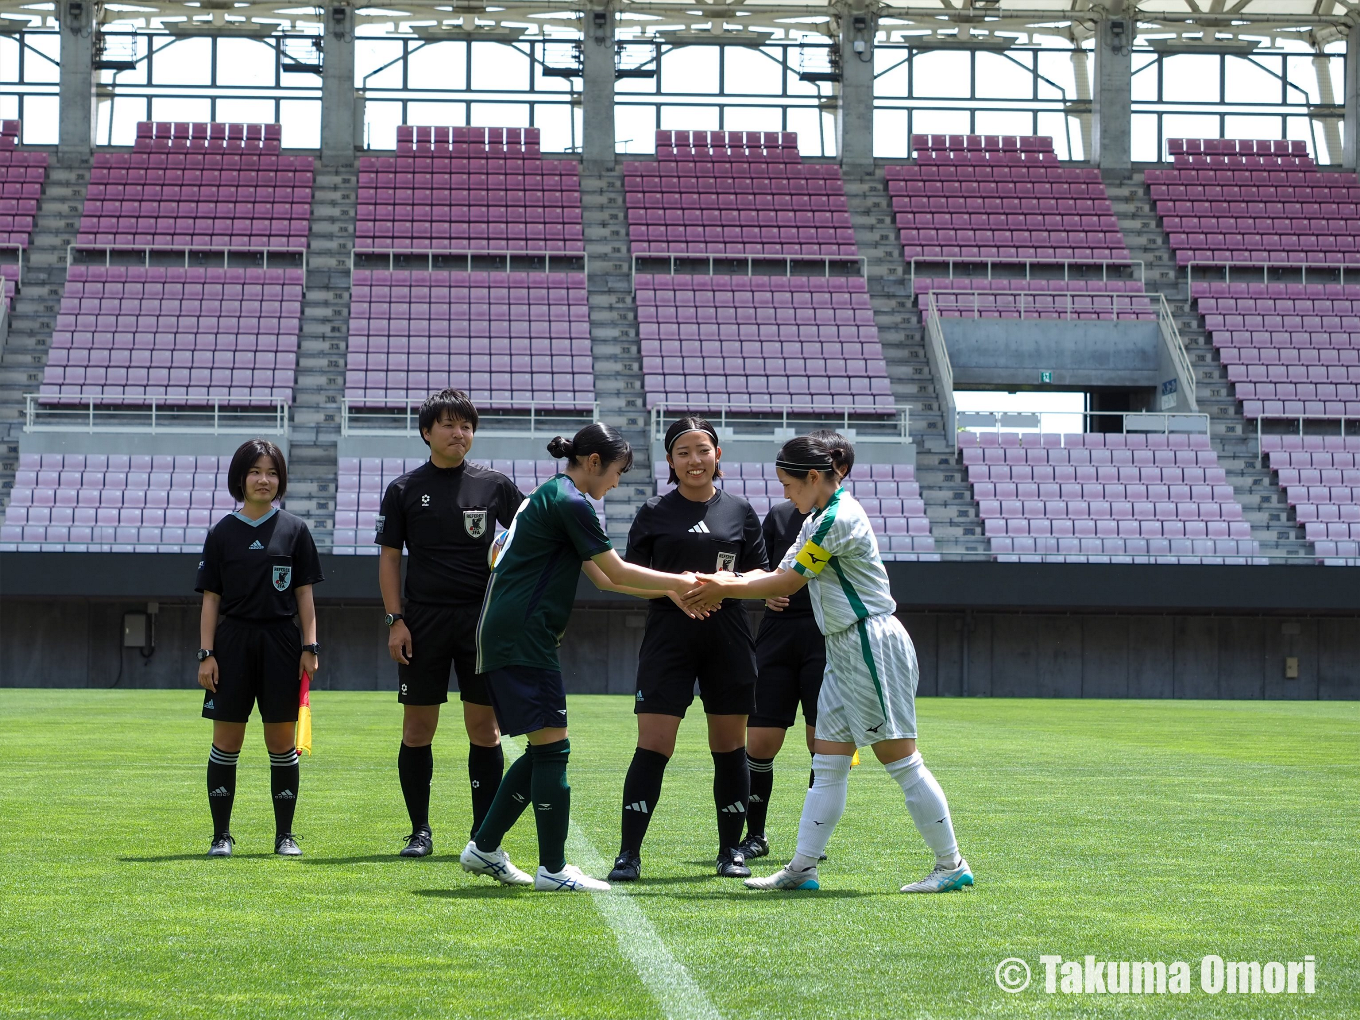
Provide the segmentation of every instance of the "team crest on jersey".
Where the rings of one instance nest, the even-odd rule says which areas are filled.
[[[288,590],[291,579],[292,567],[284,565],[273,566],[271,575],[273,586],[280,592]]]
[[[479,539],[486,533],[488,512],[484,509],[480,510],[463,510],[463,520],[466,533],[473,539]]]
[[[736,556],[735,552],[723,551],[719,551],[717,557],[715,572],[731,571],[735,571],[736,560]]]

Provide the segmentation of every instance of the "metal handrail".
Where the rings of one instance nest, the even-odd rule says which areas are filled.
[[[785,408],[764,413],[747,405],[739,405],[728,401],[704,400],[700,411],[717,411],[717,421],[710,419],[722,438],[735,438],[735,425],[771,425],[771,435],[793,438],[797,429],[790,422],[815,422],[824,427],[838,423],[843,430],[858,425],[891,426],[893,431],[892,436],[858,435],[856,442],[910,442],[910,405],[893,405],[892,412],[855,411],[847,408],[806,411],[793,411]],[[650,430],[653,442],[663,442],[666,429],[667,406],[661,402],[650,407]],[[697,407],[686,405],[679,409],[672,409],[677,413],[693,413]]]
[[[1261,415],[1256,418],[1258,454],[1258,466],[1264,467],[1264,454],[1261,448],[1264,433],[1263,424],[1266,420],[1297,422],[1297,435],[1304,436],[1304,423],[1308,421],[1335,423],[1338,427],[1340,437],[1346,438],[1346,422],[1360,423],[1360,417],[1343,415],[1328,415],[1298,414],[1296,415]],[[1352,432],[1352,436],[1360,436],[1360,428]]]
[[[1157,292],[1158,303],[1157,308],[1158,323],[1164,345],[1170,354],[1176,370],[1178,386],[1188,401],[1192,411],[1198,411],[1197,389],[1195,383],[1194,371],[1173,314],[1163,292]]]
[[[1019,412],[1012,410],[971,410],[963,413],[968,415],[991,416],[996,424],[992,428],[999,433],[1003,430],[1000,422],[1003,418],[1019,414],[1031,414],[1038,420],[1042,414],[1070,416],[1081,415],[1083,420],[1083,432],[1089,432],[1089,420],[1093,418],[1121,418],[1122,432],[1142,434],[1155,433],[1169,434],[1173,433],[1184,434],[1199,432],[1210,435],[1210,415],[1198,412],[1126,411],[1063,411]],[[1195,428],[1173,427],[1195,423]],[[1011,425],[1012,428],[1027,427]]]
[[[1301,283],[1308,283],[1308,273],[1310,269],[1315,273],[1324,272],[1330,275],[1339,274],[1340,280],[1330,279],[1322,282],[1347,284],[1346,275],[1350,274],[1352,283],[1360,282],[1360,260],[1354,263],[1292,262],[1187,262],[1187,288],[1193,286],[1195,269],[1212,269],[1218,271],[1222,279],[1208,282],[1232,282],[1233,270],[1252,270],[1251,277],[1259,276],[1262,283],[1270,283],[1269,274],[1270,270],[1301,270]]]
[[[549,261],[543,272],[562,272],[550,269],[551,259],[565,259],[582,262],[581,270],[565,270],[569,272],[588,272],[589,256],[584,250],[577,252],[561,252],[518,250],[475,251],[468,249],[439,250],[435,249],[355,249],[350,252],[350,266],[351,278],[357,267],[355,263],[358,257],[387,257],[389,262],[388,271],[394,271],[396,256],[423,258],[427,260],[427,271],[434,271],[434,258],[462,257],[466,259],[468,272],[472,272],[471,263],[472,258],[505,258],[506,272],[517,271],[510,269],[510,258],[543,258]]]
[[[967,312],[971,310],[973,318],[983,318],[983,298],[1004,299],[1011,303],[986,305],[987,312],[1018,312],[1020,320],[1041,318],[1051,319],[1051,313],[1058,312],[1061,319],[1072,320],[1081,314],[1091,312],[1110,313],[1119,322],[1121,300],[1126,307],[1122,313],[1125,320],[1135,313],[1153,313],[1153,295],[1142,292],[1099,292],[1095,293],[1074,291],[1046,292],[972,290],[945,289],[930,292],[931,299],[939,296],[942,300],[952,296],[971,299],[971,308],[956,306],[953,310]],[[1064,299],[1064,308],[1040,307],[1039,298]],[[1076,299],[1109,302],[1107,307],[1086,306],[1079,308]],[[1141,302],[1142,308],[1132,307]]]
[[[1063,267],[1063,280],[1072,279],[1071,269],[1075,267],[1085,269],[1100,267],[1102,280],[1109,279],[1111,266],[1118,269],[1135,268],[1138,281],[1145,282],[1145,263],[1137,259],[1115,260],[1061,260],[990,258],[967,258],[956,256],[914,256],[909,261],[910,272],[908,278],[913,293],[917,263],[936,265],[944,264],[949,267],[948,278],[955,279],[954,268],[955,264],[970,266],[986,265],[987,269],[986,279],[992,279],[992,266],[1025,266],[1025,280],[1032,279],[1031,267]]]
[[[714,264],[718,261],[734,263],[746,263],[746,274],[730,274],[735,275],[757,276],[754,269],[756,263],[769,264],[785,263],[784,277],[793,278],[792,266],[796,263],[823,264],[823,277],[829,278],[831,264],[856,264],[859,270],[858,279],[867,279],[867,256],[821,256],[731,255],[720,253],[695,253],[691,254],[663,252],[658,253],[634,253],[631,258],[630,289],[635,293],[638,260],[644,259],[669,261],[669,275],[675,275],[675,261],[708,261],[708,275],[728,275],[714,273]],[[772,276],[778,274],[759,274]]]
[[[923,318],[927,360],[934,379],[940,406],[944,416],[944,437],[951,451],[956,446],[957,418],[952,366],[948,353],[934,292],[926,295],[926,307]]]
[[[504,412],[488,409],[481,411],[479,432],[484,435],[536,435],[550,430],[538,428],[540,419],[544,418],[585,421],[588,415],[590,421],[600,421],[599,401],[594,401],[586,412],[578,402],[549,400],[551,401],[531,401],[520,407]],[[353,398],[342,397],[341,435],[345,437],[357,435],[396,435],[415,436],[419,434],[418,411],[424,399],[407,401],[388,407],[375,407],[370,411],[352,408]],[[496,428],[497,418],[520,419],[528,418],[528,430]],[[376,425],[364,426],[364,419],[389,419],[399,416],[401,423],[388,426]],[[556,414],[543,414],[559,407],[563,412]],[[353,420],[362,415],[357,428]]]
[[[308,262],[308,251],[306,247],[290,248],[225,246],[143,245],[105,245],[74,243],[67,246],[67,268],[74,265],[75,252],[103,252],[105,256],[105,266],[112,266],[111,256],[115,252],[139,252],[143,254],[145,267],[150,267],[150,257],[153,252],[184,253],[185,268],[190,268],[190,258],[195,255],[222,254],[222,268],[231,268],[228,261],[231,254],[264,255],[264,268],[269,268],[269,258],[271,254],[293,257],[301,256],[302,262],[301,268],[305,273]],[[300,268],[294,265],[283,268]]]
[[[205,398],[202,405],[185,403],[183,398],[175,400],[161,397],[148,397],[139,404],[122,407],[112,407],[102,404],[99,397],[81,397],[79,404],[67,403],[73,399],[65,396],[59,406],[41,406],[41,401],[50,395],[29,392],[25,396],[25,432],[108,432],[150,434],[230,434],[259,432],[263,428],[272,434],[287,436],[290,430],[289,401],[280,399],[261,403],[259,411],[217,398]],[[209,417],[210,423],[199,425],[187,424],[183,419],[196,420]],[[138,422],[125,422],[118,419],[131,417],[149,419]]]

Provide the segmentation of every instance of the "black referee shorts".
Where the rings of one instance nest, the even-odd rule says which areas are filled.
[[[738,603],[730,603],[706,620],[695,620],[680,612],[652,611],[649,615],[639,655],[634,713],[651,713],[683,717],[694,698],[696,679],[705,713],[720,715],[749,715],[753,709],[756,678],[755,646],[744,608]]]
[[[409,665],[398,663],[399,703],[415,705],[437,705],[447,702],[452,670],[456,671],[460,701],[487,706],[492,705],[485,676],[477,672],[476,630],[481,606],[442,606],[407,603],[402,615],[413,639]]]
[[[264,622],[245,621],[226,617],[219,621],[214,639],[214,655],[218,663],[219,678],[216,691],[205,691],[202,716],[216,721],[247,723],[256,701],[264,724],[296,722],[299,708],[301,636],[292,619]]]
[[[795,722],[797,710],[801,702],[805,724],[816,727],[817,704],[826,664],[825,643],[813,617],[805,614],[792,616],[767,611],[756,637],[756,653],[758,676],[755,692],[755,710],[748,721],[748,727],[789,728]]]

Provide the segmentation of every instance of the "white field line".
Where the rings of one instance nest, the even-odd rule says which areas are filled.
[[[667,1020],[721,1020],[721,1016],[702,988],[696,983],[682,963],[675,959],[649,920],[628,894],[616,886],[610,892],[591,893],[593,904],[615,933],[621,953],[630,961],[642,982],[655,999]],[[589,841],[577,823],[572,820],[567,841],[567,860],[587,873],[602,877],[608,874],[610,865]],[[519,743],[502,738],[506,750],[517,757],[520,750]],[[526,812],[526,818],[532,820],[532,812]],[[507,765],[513,755],[507,754]]]

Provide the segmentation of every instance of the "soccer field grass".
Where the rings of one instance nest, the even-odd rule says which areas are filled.
[[[315,756],[305,760],[297,821],[305,858],[273,858],[267,763],[256,721],[242,756],[234,822],[236,857],[209,861],[204,769],[210,735],[195,692],[10,691],[0,689],[0,1017],[688,1018],[1135,1017],[1360,1017],[1360,849],[1360,707],[1353,703],[1153,702],[922,699],[918,706],[923,754],[948,795],[961,845],[978,879],[972,892],[907,898],[895,890],[931,865],[895,785],[870,757],[852,773],[848,810],[829,848],[820,893],[758,894],[715,876],[711,765],[698,712],[686,721],[644,852],[644,882],[598,898],[507,890],[462,873],[457,862],[468,824],[464,739],[454,704],[436,746],[433,859],[396,858],[407,824],[395,773],[400,711],[389,694],[315,692]],[[613,857],[622,779],[635,743],[630,700],[619,696],[571,699],[574,853]],[[1045,994],[1040,954],[1090,955],[1109,961],[1190,961],[1193,992],[1181,995]],[[1206,955],[1258,962],[1316,959],[1315,994],[1233,995],[1201,992],[1198,962]],[[791,851],[807,775],[807,752],[792,738],[778,761],[770,830],[774,857],[755,863],[759,875]],[[1013,996],[998,989],[994,968],[1008,956],[1029,962],[1035,982]],[[505,845],[523,867],[537,864],[533,820],[526,816]],[[636,947],[653,934],[665,947]]]

